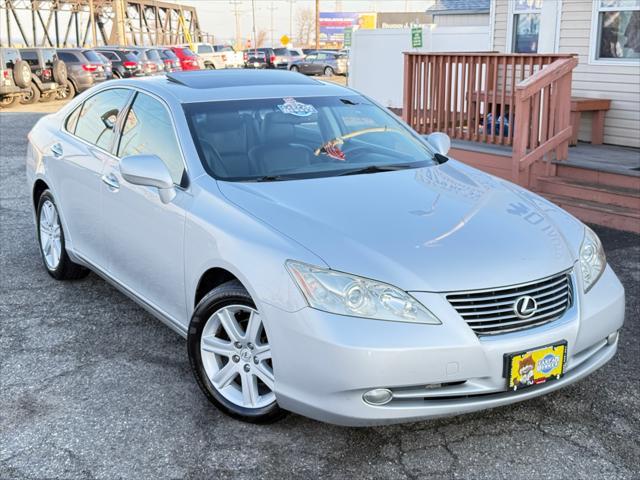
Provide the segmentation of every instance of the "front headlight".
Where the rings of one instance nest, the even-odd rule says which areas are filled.
[[[285,263],[296,283],[300,288],[311,307],[331,313],[343,315],[404,322],[431,324],[442,324],[434,315],[415,299],[405,292],[393,286],[368,279],[323,268],[313,266],[290,260]]]
[[[585,293],[589,291],[602,274],[606,266],[606,257],[601,243],[597,235],[589,228],[585,226],[585,235],[581,245],[579,257],[583,281],[583,289]]]

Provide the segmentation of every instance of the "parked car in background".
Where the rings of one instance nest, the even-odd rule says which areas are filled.
[[[288,69],[291,63],[298,60],[300,60],[304,57],[297,56],[292,53],[289,49],[285,48],[273,48],[275,58],[273,62],[275,68]]]
[[[194,53],[189,47],[185,46],[177,46],[175,47],[170,47],[174,54],[179,58],[180,64],[182,70],[198,70],[202,69],[206,67],[204,60]]]
[[[263,47],[259,48],[253,49],[248,49],[249,55],[254,55],[258,52],[264,53],[264,57],[265,67],[263,68],[276,68],[276,64],[277,58],[274,49],[269,47]]]
[[[104,71],[105,71],[105,76],[107,80],[109,80],[113,78],[113,70],[111,61],[103,54],[99,52],[95,51],[96,55],[98,55],[98,56],[102,62]]]
[[[297,57],[296,60],[298,60],[305,57],[306,55],[303,50],[304,49],[296,48],[290,48],[289,51],[290,51],[292,56]]]
[[[176,55],[170,48],[160,47],[155,47],[164,63],[164,68],[165,72],[171,72],[178,71],[182,70],[179,59]]]
[[[131,52],[134,53],[142,64],[142,70],[145,75],[151,76],[159,73],[163,73],[164,69],[164,62],[161,60],[159,55],[154,49],[146,47],[131,47]]]
[[[226,68],[226,59],[224,54],[220,52],[216,52],[211,44],[205,43],[193,43],[194,52],[202,61],[200,64],[200,68],[213,69],[222,69]],[[190,49],[190,45],[182,45],[182,47]]]
[[[253,69],[263,69],[268,68],[267,55],[265,52],[254,49],[250,49],[243,51],[244,64],[244,68]]]
[[[59,59],[55,48],[22,48],[20,52],[22,59],[26,61],[30,66],[32,75],[32,81],[29,89],[19,101],[23,104],[31,104],[40,101],[46,102],[54,99],[67,83],[67,69],[65,63]]]
[[[106,46],[97,48],[95,50],[103,54],[112,64],[114,78],[128,78],[136,76],[143,76],[145,75],[142,69],[142,65],[137,56],[127,48]]]
[[[22,98],[31,86],[31,69],[28,63],[22,59],[19,50],[14,48],[6,48],[2,47],[0,50],[0,107],[9,107]]]
[[[58,93],[57,98],[62,99],[68,99],[73,98],[76,94],[88,89],[98,83],[105,81],[106,77],[102,60],[95,51],[87,49],[75,48],[70,48],[66,49],[57,49],[59,59],[65,62],[67,69],[67,80]]]
[[[242,51],[236,51],[232,46],[228,45],[213,45],[214,51],[223,55],[223,59],[227,68],[242,68],[244,65],[244,57]]]
[[[322,51],[317,51],[309,54],[303,59],[293,62],[289,68],[292,71],[299,72],[308,75],[320,75],[331,76],[335,74],[342,75],[346,74],[347,70],[347,56],[337,53]]]

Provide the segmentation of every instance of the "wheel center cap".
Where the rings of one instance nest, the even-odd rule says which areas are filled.
[[[246,348],[240,352],[240,356],[243,361],[247,361],[251,360],[252,355],[250,350]]]

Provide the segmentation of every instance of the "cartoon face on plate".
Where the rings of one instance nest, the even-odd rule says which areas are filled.
[[[521,387],[533,385],[534,381],[534,377],[535,361],[531,355],[526,355],[520,360],[518,368],[518,372],[519,376],[514,383],[514,387]]]

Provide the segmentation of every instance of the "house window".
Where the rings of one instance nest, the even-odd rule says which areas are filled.
[[[596,59],[629,59],[640,58],[640,2],[636,0],[599,0],[597,8],[597,30]]]
[[[515,0],[513,7],[513,36],[512,51],[515,53],[537,53],[538,49],[542,3],[543,0]]]

